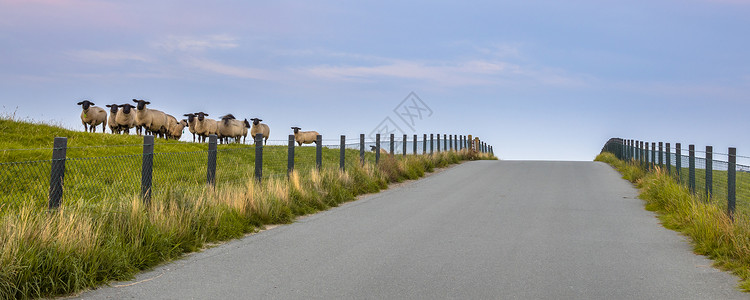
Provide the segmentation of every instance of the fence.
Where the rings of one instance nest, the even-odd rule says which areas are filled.
[[[288,140],[269,141],[269,145],[263,145],[261,136],[255,136],[256,146],[232,144],[218,148],[216,135],[211,135],[204,150],[176,152],[165,149],[179,144],[156,144],[153,136],[144,136],[143,145],[130,145],[87,147],[68,147],[66,137],[55,138],[52,150],[52,160],[0,163],[0,212],[28,201],[54,208],[66,201],[85,201],[94,203],[106,199],[129,198],[138,196],[148,203],[154,194],[166,195],[192,192],[195,188],[237,185],[245,185],[250,178],[260,181],[272,177],[285,177],[293,170],[308,171],[314,168],[322,168],[323,164],[338,161],[338,167],[344,170],[356,164],[379,163],[381,148],[396,156],[424,154],[447,151],[456,151],[469,148],[481,152],[493,153],[493,147],[477,140],[471,141],[469,136],[440,134],[428,134],[410,136],[404,135],[399,139],[392,134],[384,141],[378,133],[374,142],[365,140],[365,135],[360,133],[358,143],[348,143],[345,135],[336,140],[325,140],[318,134],[315,147],[297,146],[293,135],[289,135]],[[97,148],[118,148],[114,152],[126,154],[97,157],[69,157],[68,150],[85,153]],[[323,152],[323,148],[340,150]]]
[[[731,218],[739,215],[750,216],[750,166],[738,163],[738,159],[745,161],[750,161],[750,157],[738,156],[735,148],[728,148],[727,153],[715,152],[712,146],[706,146],[704,150],[699,150],[692,144],[685,149],[681,143],[649,142],[629,139],[613,138],[607,142],[602,150],[615,154],[619,159],[632,162],[650,170],[657,166],[683,184],[694,194],[698,196],[704,201],[713,202],[725,208]]]

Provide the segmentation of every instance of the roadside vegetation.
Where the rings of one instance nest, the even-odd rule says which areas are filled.
[[[686,185],[680,184],[676,178],[657,166],[648,172],[637,163],[623,161],[605,151],[594,160],[610,164],[622,174],[623,178],[632,182],[641,190],[640,198],[646,201],[646,209],[657,212],[664,227],[678,231],[690,237],[696,253],[707,256],[713,260],[716,267],[733,273],[741,278],[740,288],[746,292],[750,292],[750,216],[746,213],[750,204],[745,200],[750,199],[748,193],[749,189],[739,188],[750,183],[746,176],[737,176],[737,210],[733,221],[727,214],[725,197],[721,197],[720,193],[726,193],[726,187],[714,187],[715,197],[709,200],[703,195],[691,193]],[[714,178],[726,177],[726,171],[714,171]],[[688,173],[686,168],[682,173]]]
[[[319,171],[312,167],[300,167],[286,178],[286,157],[268,155],[270,161],[278,160],[284,175],[265,178],[260,183],[253,178],[251,172],[239,171],[232,183],[210,187],[202,181],[163,193],[155,193],[149,205],[144,205],[137,191],[128,191],[112,197],[92,197],[90,192],[84,196],[65,197],[61,207],[53,212],[46,208],[46,195],[40,199],[32,197],[33,192],[11,202],[0,202],[0,299],[51,297],[70,294],[114,281],[131,279],[138,272],[216,243],[254,233],[270,224],[292,223],[296,217],[327,209],[355,199],[359,195],[377,192],[388,187],[388,183],[420,178],[427,172],[466,160],[497,159],[493,156],[466,151],[436,153],[432,155],[382,156],[378,166],[368,157],[364,165],[359,164],[358,152],[351,154],[356,163],[347,164],[345,172],[338,170],[338,149],[324,149],[324,167]],[[139,155],[141,150],[124,147],[84,148],[96,145],[139,145],[143,138],[135,136],[118,136],[68,131],[54,126],[0,119],[0,149],[17,149],[40,148],[26,153],[3,150],[2,163],[19,159],[48,160],[52,153],[48,149],[54,136],[69,136],[69,147],[83,147],[68,153],[74,157]],[[205,151],[205,144],[163,141],[155,147],[169,153]],[[228,151],[223,155],[230,157],[227,165],[250,160],[247,155],[253,151]],[[299,147],[297,159],[314,162],[312,147]],[[245,145],[224,145],[219,150],[249,147]],[[172,173],[191,172],[171,166]],[[96,190],[97,184],[87,187]]]

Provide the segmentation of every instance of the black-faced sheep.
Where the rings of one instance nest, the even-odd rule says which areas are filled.
[[[294,131],[295,140],[298,144],[300,147],[303,143],[305,144],[316,143],[317,146],[317,137],[319,133],[315,131],[300,131],[301,127],[291,127]]]
[[[253,123],[251,130],[251,136],[254,140],[256,134],[261,133],[263,134],[264,140],[264,144],[266,144],[270,134],[270,128],[265,124],[260,123],[262,120],[258,118],[252,118]]]
[[[102,123],[102,132],[105,133],[105,129],[107,124],[107,114],[105,110],[100,107],[94,106],[94,103],[87,100],[82,101],[76,104],[82,106],[82,112],[80,116],[84,127],[84,132],[95,132],[95,127]]]
[[[126,103],[121,105],[116,117],[116,124],[117,122],[119,132],[123,132],[127,135],[129,135],[129,130],[134,127],[140,127],[136,126],[136,122],[135,118],[136,114],[135,106]],[[136,128],[136,132],[140,130],[139,128]]]
[[[110,112],[107,123],[109,128],[110,128],[112,134],[120,134],[119,126],[117,125],[116,120],[116,116],[118,112],[118,107],[120,107],[116,104],[112,104],[110,105],[106,105],[110,110]]]
[[[155,135],[162,137],[166,137],[167,125],[167,118],[165,113],[161,111],[147,108],[146,105],[150,104],[149,101],[133,99],[133,102],[137,103],[136,119],[136,124],[142,127],[147,133],[150,132]],[[138,134],[141,135],[141,130],[137,130]]]
[[[187,117],[187,124],[188,128],[191,133],[193,138],[193,142],[195,142],[196,133],[195,129],[196,123],[196,114],[190,113],[186,114],[183,115]]]
[[[232,114],[226,114],[228,115],[222,116],[221,121],[218,122],[218,126],[217,133],[218,137],[222,143],[229,143],[229,138],[234,138],[238,144],[242,135],[245,124],[241,121],[237,120]]]
[[[389,155],[389,152],[383,148],[380,148],[379,150],[381,154]],[[374,145],[369,146],[371,147],[371,151],[376,152],[376,146]]]
[[[217,134],[218,125],[216,120],[206,118],[204,117],[209,116],[209,114],[202,112],[195,113],[197,117],[196,124],[196,134],[199,135],[199,142],[205,142],[206,138],[211,134]]]

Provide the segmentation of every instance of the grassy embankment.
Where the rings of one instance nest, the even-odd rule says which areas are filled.
[[[737,173],[737,212],[733,222],[726,213],[726,171],[714,171],[714,197],[709,201],[702,193],[692,194],[686,185],[680,184],[676,179],[659,168],[647,172],[637,164],[620,160],[610,153],[599,154],[595,160],[608,163],[618,170],[626,180],[633,182],[641,191],[640,198],[646,201],[646,209],[657,212],[662,223],[667,228],[678,231],[690,237],[696,253],[707,256],[713,260],[718,268],[732,272],[741,278],[740,288],[746,292],[750,292],[750,216],[748,207],[750,198],[750,175],[742,173]],[[688,173],[686,168],[681,173]]]
[[[2,151],[0,162],[27,160],[49,160],[52,137],[69,136],[68,160],[66,166],[65,189],[62,207],[54,212],[46,209],[48,177],[25,173],[22,167],[9,168],[2,176],[2,186],[15,185],[2,193],[18,193],[13,197],[5,197],[0,204],[0,298],[32,298],[68,294],[116,280],[127,280],[140,271],[200,249],[211,243],[241,237],[267,225],[293,222],[296,217],[329,208],[354,199],[358,195],[376,192],[387,187],[387,183],[419,178],[434,169],[467,160],[497,158],[465,152],[438,153],[432,156],[381,157],[381,164],[374,166],[370,152],[364,167],[359,164],[358,150],[347,151],[347,172],[338,171],[338,149],[324,149],[324,168],[320,171],[314,170],[314,148],[300,146],[296,151],[297,171],[286,177],[286,147],[264,151],[264,174],[285,174],[266,178],[260,184],[251,177],[254,148],[243,145],[219,146],[216,189],[205,185],[205,145],[157,140],[154,171],[154,197],[147,208],[139,197],[141,137],[104,135],[70,131],[52,126],[0,119],[0,149],[48,148],[47,149]],[[34,178],[41,177],[19,187],[15,183],[19,177]],[[120,175],[95,170],[108,170],[113,166],[122,171]],[[105,145],[133,145],[116,147],[98,147]],[[91,159],[85,157],[108,157]]]

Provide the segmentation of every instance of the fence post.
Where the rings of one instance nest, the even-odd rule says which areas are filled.
[[[448,141],[447,134],[443,134],[443,150],[445,151],[449,150],[447,148],[447,146]]]
[[[395,142],[394,140],[395,138],[393,133],[391,133],[390,136],[390,149],[389,153],[390,153],[392,157],[394,154],[394,150]]]
[[[215,187],[215,183],[217,160],[217,136],[214,134],[209,135],[208,150],[207,173],[207,183],[213,187]],[[144,136],[144,144],[146,144],[145,140],[146,136]],[[145,148],[144,151],[145,154]]]
[[[402,141],[403,145],[402,144],[403,151],[402,155],[405,156],[406,156],[407,152],[407,135],[405,134],[404,133]]]
[[[671,152],[670,143],[666,143],[665,145],[666,150],[665,154],[666,160],[666,166],[668,175],[671,175]]]
[[[415,133],[413,136],[413,154],[416,155],[417,153],[417,142],[418,144],[417,136]]]
[[[317,135],[316,138],[316,167],[319,171],[320,170],[322,166],[322,135]]]
[[[379,164],[380,154],[380,134],[376,134],[376,138],[375,153],[375,161],[376,165]]]
[[[454,141],[453,135],[449,135],[449,150],[451,151],[455,150],[453,148],[453,139]]]
[[[441,141],[440,134],[435,135],[437,136],[437,152],[439,153],[441,150]]]
[[[154,135],[145,135],[144,138],[142,165],[141,196],[144,204],[148,205],[150,202],[152,191],[152,176],[153,164],[154,142]],[[215,157],[215,150],[214,155]]]
[[[261,182],[262,178],[263,152],[263,134],[258,132],[254,138],[255,142],[255,177],[256,181]]]
[[[682,161],[681,152],[681,143],[676,143],[675,149],[676,159],[676,171],[678,182],[682,182],[681,177],[681,172],[682,164],[681,166]]]
[[[651,145],[651,158],[650,169],[652,169],[655,167],[656,163],[656,142],[652,142]]]
[[[645,142],[644,153],[644,165],[647,170],[650,170],[649,157],[649,143],[647,142]]]
[[[362,166],[364,166],[365,160],[365,134],[360,134],[360,159]]]
[[[295,147],[295,136],[292,134],[288,136],[288,157],[287,172],[287,176],[289,176],[294,169]]]
[[[663,167],[663,142],[659,142],[658,145],[658,156],[659,154],[658,161],[659,167]]]
[[[688,182],[689,188],[691,193],[694,194],[696,193],[695,172],[695,147],[692,143],[689,146],[689,175]]]
[[[712,193],[713,186],[712,173],[712,166],[713,160],[712,155],[713,149],[712,151],[712,146],[706,146],[706,150],[705,159],[706,160],[705,175],[706,199],[710,201]]]
[[[431,156],[433,154],[434,146],[434,134],[430,134],[430,152],[429,152]]]
[[[343,172],[345,169],[345,151],[346,143],[345,145],[346,139],[345,135],[341,135],[340,138],[340,168]]]
[[[423,155],[426,154],[427,148],[427,134],[423,134],[423,149],[422,153]]]
[[[53,144],[53,151],[51,167],[50,183],[48,201],[48,209],[57,209],[61,204],[63,191],[65,168],[67,145],[67,137],[55,137]]]
[[[731,220],[734,220],[735,209],[736,203],[736,148],[730,147],[728,157],[728,173],[727,190],[728,194],[727,198],[728,204],[728,213]]]

